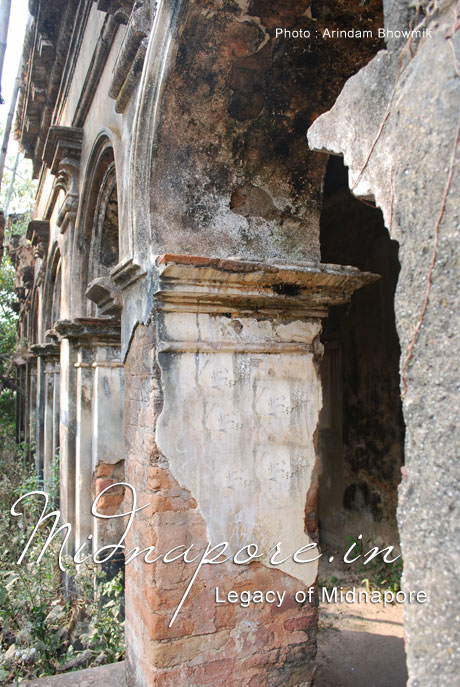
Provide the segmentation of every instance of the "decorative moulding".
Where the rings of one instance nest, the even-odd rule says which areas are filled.
[[[98,306],[98,313],[101,315],[120,315],[122,308],[121,293],[119,288],[114,283],[111,277],[100,277],[93,280],[89,285],[86,291],[86,297]]]
[[[125,258],[111,270],[110,275],[117,286],[122,290],[126,288],[138,280],[146,275],[146,271],[134,262],[133,258]]]
[[[43,343],[41,344],[35,344],[30,347],[30,349],[36,356],[46,358],[55,358],[59,357],[60,351],[60,346],[55,343]]]
[[[49,130],[45,145],[43,156],[43,160],[50,169],[51,173],[55,175],[58,173],[61,161],[65,158],[69,158],[79,160],[81,153],[83,134],[83,128],[57,126],[51,126]]]
[[[50,228],[48,220],[33,220],[29,222],[26,234],[26,238],[31,241],[31,243],[34,248],[34,257],[43,259],[46,254],[49,242]]]
[[[78,342],[105,343],[115,343],[119,344],[121,335],[121,327],[119,318],[77,318],[73,320],[61,320],[55,323],[54,330],[63,338],[78,340]]]
[[[132,8],[136,1],[137,0],[94,0],[97,4],[97,9],[101,11],[106,12],[113,15],[120,24],[126,24],[130,15]]]
[[[288,264],[269,264],[229,259],[225,260],[205,257],[166,254],[157,259],[159,278],[158,289],[155,296],[157,310],[192,312],[227,312],[273,314],[286,317],[326,317],[329,307],[349,302],[354,291],[379,279],[378,275],[361,271],[357,268],[318,263]]]
[[[114,67],[112,81],[109,88],[109,96],[116,101],[115,112],[122,113],[125,109],[140,77],[147,49],[148,38],[153,20],[150,10],[149,3],[142,0],[136,0],[132,5],[132,10],[129,15],[129,19],[122,45]]]

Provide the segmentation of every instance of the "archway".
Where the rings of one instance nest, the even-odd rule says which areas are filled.
[[[324,355],[321,364],[323,407],[320,417],[318,443],[321,465],[319,493],[319,535],[323,555],[320,579],[322,584],[346,588],[357,585],[365,578],[377,583],[380,568],[362,568],[362,559],[349,566],[343,564],[343,554],[356,542],[355,554],[369,551],[373,547],[395,546],[399,552],[399,537],[396,519],[397,491],[404,459],[404,433],[399,384],[400,347],[395,325],[394,296],[399,273],[398,243],[391,239],[380,211],[371,204],[356,199],[348,189],[348,171],[340,157],[331,156],[328,161],[320,226],[321,262],[348,265],[381,275],[380,279],[356,292],[349,305],[333,307],[324,323],[322,337]],[[349,662],[353,661],[355,677],[366,670],[373,671],[373,659],[363,649],[365,641],[376,650],[370,653],[390,655],[394,666],[394,685],[406,684],[402,636],[382,637],[372,625],[372,604],[362,607],[347,604],[350,615],[365,614],[367,621],[361,624],[361,632],[351,625],[343,637],[344,653],[333,652],[334,640],[329,636],[319,640],[319,686],[329,684],[327,680],[335,668],[346,673]],[[324,660],[330,651],[335,654],[329,665]],[[399,566],[387,572],[396,578]],[[337,629],[344,630],[339,621]]]

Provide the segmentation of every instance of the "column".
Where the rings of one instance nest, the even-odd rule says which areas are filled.
[[[204,678],[225,684],[311,684],[314,668],[317,611],[315,593],[302,604],[295,602],[295,593],[315,586],[318,567],[316,502],[318,487],[317,433],[322,399],[319,370],[321,321],[330,306],[347,302],[355,289],[376,279],[353,268],[314,264],[284,266],[170,254],[158,259],[153,323],[135,329],[125,367],[126,400],[127,480],[137,488],[139,506],[150,505],[137,516],[127,548],[155,546],[156,557],[178,546],[192,546],[195,557],[210,544],[228,543],[226,563],[208,566],[198,575],[176,616],[176,612],[197,566],[179,562],[146,564],[140,556],[127,565],[127,653],[129,685],[159,684],[165,678],[176,684],[201,685]],[[285,592],[284,601],[278,606],[268,603],[243,605],[215,601],[234,591]],[[231,559],[248,544],[256,556],[250,565],[236,565]],[[272,564],[268,553],[279,545],[280,553]],[[297,550],[303,563],[294,561]]]
[[[59,423],[60,429],[59,434],[60,456],[60,507],[62,523],[71,523],[73,536],[75,525],[75,482],[76,478],[75,469],[76,434],[76,382],[75,365],[77,361],[77,348],[73,339],[65,335],[71,333],[66,326],[59,322],[54,327],[63,337],[60,344],[60,418]],[[67,552],[70,556],[74,551],[74,537],[72,536],[68,540]]]
[[[94,377],[92,431],[93,435],[92,456],[93,488],[94,496],[104,488],[119,481],[125,481],[125,464],[123,426],[123,365],[120,359],[120,340],[95,346],[92,365]],[[118,541],[124,528],[124,524],[121,519],[107,520],[93,518],[93,544],[95,549]],[[114,514],[120,506],[124,493],[122,488],[117,488],[101,500],[101,504],[98,510],[102,508],[105,514]],[[123,565],[124,559],[123,553],[119,552],[113,559],[107,569],[115,572]]]
[[[29,455],[31,460],[35,456],[36,446],[36,430],[37,420],[36,416],[37,408],[37,361],[34,354],[30,353],[28,357],[28,362],[27,366],[29,387],[28,392],[28,416],[27,439],[29,447]]]
[[[55,397],[59,398],[59,389],[56,389],[56,383],[59,387],[59,375],[56,381],[56,372],[59,366],[59,345],[55,343],[45,343],[43,344],[36,344],[30,348],[37,357],[37,378],[38,388],[37,392],[38,402],[37,414],[38,420],[36,431],[37,442],[36,447],[36,461],[39,466],[39,474],[43,479],[45,491],[49,491],[52,485],[54,465],[56,454],[55,436],[59,429],[59,412],[56,421],[55,412]]]
[[[92,517],[91,508],[96,495],[107,486],[124,479],[124,468],[121,395],[122,374],[120,356],[120,323],[116,318],[78,318],[71,321],[59,321],[54,328],[63,337],[61,342],[60,391],[61,396],[60,443],[61,469],[61,510],[65,522],[71,522],[73,530],[72,550],[77,549],[91,534],[94,540],[87,548],[94,549],[106,543],[115,543],[122,524],[119,519],[109,531],[110,541],[106,541],[101,533],[105,531],[101,521]],[[106,514],[115,513],[124,498],[121,488],[116,495],[112,492],[100,500],[98,510]]]
[[[92,465],[91,457],[92,453],[92,410],[93,376],[92,360],[93,350],[88,341],[83,344],[79,343],[77,350],[77,360],[75,364],[76,380],[76,430],[75,463],[75,542],[76,549],[85,541],[92,530],[91,499]]]

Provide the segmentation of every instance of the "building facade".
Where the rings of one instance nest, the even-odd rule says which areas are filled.
[[[454,202],[459,81],[458,70],[459,34],[455,2],[433,3],[415,13],[402,0],[343,3],[180,0],[30,0],[32,21],[26,37],[16,132],[39,180],[35,213],[25,239],[15,242],[20,318],[17,375],[25,392],[17,406],[21,437],[33,444],[37,470],[47,485],[59,455],[61,514],[73,527],[71,554],[92,537],[93,550],[118,542],[124,531],[123,518],[93,518],[90,506],[99,493],[98,512],[111,517],[131,509],[135,490],[139,510],[126,539],[126,550],[189,551],[195,561],[147,562],[139,555],[126,566],[127,681],[129,685],[311,685],[315,668],[317,599],[295,604],[294,593],[315,584],[318,568],[313,543],[341,546],[345,536],[360,528],[369,542],[396,544],[395,510],[405,443],[406,463],[399,492],[399,527],[405,565],[404,588],[428,591],[429,605],[406,608],[410,685],[455,684],[453,619],[448,590],[455,588],[456,551],[440,545],[458,530],[455,498],[454,425],[458,327],[454,319],[458,275],[453,248],[460,224]],[[292,601],[258,608],[216,603],[216,590],[284,590]],[[324,31],[337,23],[350,33],[358,26],[374,33],[367,40],[329,39]],[[267,554],[281,544],[276,563],[255,559],[239,566],[231,557],[250,559],[252,543]],[[415,28],[421,33],[407,39],[396,33]],[[375,27],[389,30],[384,45]],[[430,638],[434,627],[439,641],[434,651]],[[350,176],[339,159],[323,154],[343,155]],[[225,556],[214,547],[226,541]]]

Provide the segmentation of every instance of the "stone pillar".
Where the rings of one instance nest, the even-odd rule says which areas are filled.
[[[80,318],[72,321],[62,321],[56,324],[56,331],[63,337],[61,343],[61,395],[63,399],[61,426],[61,509],[66,522],[71,522],[74,531],[73,546],[77,548],[86,541],[89,534],[93,536],[93,548],[116,542],[123,527],[121,520],[114,520],[108,528],[103,520],[94,519],[90,513],[94,497],[108,485],[124,479],[124,462],[122,428],[122,364],[120,360],[120,326],[118,320],[110,318]],[[121,488],[116,494],[112,492],[102,499],[97,509],[105,514],[114,514],[124,498]]]
[[[119,338],[115,341],[97,346],[94,350],[92,367],[94,376],[93,381],[93,411],[92,424],[93,442],[92,449],[93,493],[95,495],[111,484],[124,480],[124,462],[123,411],[123,365],[120,358],[120,343]],[[109,520],[93,519],[93,541],[95,549],[118,541],[123,529],[121,519]],[[101,507],[108,513],[115,513],[120,504],[123,493],[119,488],[118,493],[113,492],[101,499]],[[123,557],[118,555],[113,558],[120,561]]]
[[[60,508],[63,523],[70,522],[74,531],[75,521],[75,479],[76,421],[76,384],[75,365],[77,361],[77,348],[73,339],[65,335],[69,333],[59,321],[56,325],[56,329],[63,337],[60,344],[60,430],[59,434],[60,456]],[[69,540],[67,553],[71,554],[74,550],[73,536]]]
[[[44,371],[44,365],[43,361],[36,351],[34,346],[30,349],[37,355],[36,366],[36,401],[34,437],[35,447],[35,460],[36,474],[42,484],[43,481],[44,461],[43,448],[44,413],[45,398]]]
[[[37,379],[38,385],[37,396],[39,401],[37,411],[38,420],[36,431],[37,440],[36,451],[36,461],[40,468],[39,474],[43,477],[45,491],[50,489],[53,479],[53,468],[58,444],[56,440],[59,430],[59,346],[53,342],[45,344],[37,344],[31,347],[37,358]]]
[[[193,545],[194,556],[210,545],[229,542],[228,554],[232,556],[241,548],[254,543],[264,555],[246,566],[228,562],[208,566],[198,576],[172,625],[172,620],[197,564],[145,564],[140,556],[127,565],[127,612],[128,680],[130,685],[202,685],[204,680],[224,685],[259,684],[311,685],[314,672],[316,621],[315,597],[301,606],[294,601],[295,592],[315,584],[317,572],[316,550],[303,554],[304,564],[293,562],[294,552],[316,541],[317,454],[315,442],[322,394],[318,366],[322,351],[319,336],[328,305],[346,302],[356,288],[375,279],[354,269],[323,265],[281,266],[238,261],[167,255],[159,259],[153,325],[136,329],[126,363],[126,407],[128,447],[128,481],[137,487],[139,505],[150,504],[138,517],[127,547],[156,545],[156,557],[175,547]],[[277,608],[272,604],[242,606],[216,603],[216,587],[222,597],[233,590],[286,591],[285,601]],[[265,556],[279,541],[284,561],[274,567]]]
[[[60,454],[60,373],[59,356],[54,363],[54,375],[53,393],[52,416],[52,449],[51,454],[54,458]],[[45,470],[45,480],[47,475]]]
[[[108,520],[94,518],[91,514],[91,505],[97,494],[112,483],[124,480],[124,453],[122,396],[123,376],[123,366],[120,359],[120,349],[119,334],[111,338],[108,334],[101,340],[104,330],[103,320],[94,334],[95,338],[86,338],[78,345],[78,359],[75,365],[77,381],[76,392],[77,420],[76,455],[76,525],[75,536],[77,548],[91,533],[93,550],[117,542],[123,529],[120,519]],[[112,492],[101,499],[97,509],[107,515],[115,513],[122,500],[123,492],[121,488],[116,493]]]
[[[16,440],[19,445],[24,439],[24,416],[25,396],[24,373],[24,363],[20,364],[16,361],[17,377],[17,385],[19,390],[16,396],[15,406],[16,428]]]
[[[85,541],[92,530],[92,517],[91,513],[92,493],[92,444],[93,440],[92,423],[92,401],[94,372],[92,366],[92,348],[89,342],[77,345],[77,360],[75,364],[76,384],[76,435],[75,458],[75,484],[76,488],[75,499],[75,544],[76,548]]]
[[[27,427],[27,438],[26,440],[29,445],[29,454],[31,458],[35,455],[36,430],[37,394],[37,361],[34,355],[31,352],[28,357],[27,371],[28,373],[28,411],[27,418],[28,422]]]

